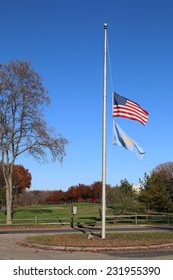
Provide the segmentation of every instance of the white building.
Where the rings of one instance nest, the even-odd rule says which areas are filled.
[[[132,187],[132,189],[138,193],[140,192],[140,184],[134,184]]]

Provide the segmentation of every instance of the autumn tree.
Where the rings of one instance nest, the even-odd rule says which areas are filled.
[[[16,192],[20,193],[21,192],[25,191],[25,190],[30,188],[31,186],[32,177],[31,174],[28,169],[24,168],[24,166],[22,165],[14,165],[13,169],[12,180],[13,184],[13,188],[16,188]]]
[[[23,192],[24,192],[31,187],[31,184],[32,178],[31,174],[28,169],[25,169],[23,165],[14,165],[13,168],[12,180],[12,184],[13,188],[12,189],[12,201],[14,201],[14,197],[19,194]]]
[[[78,201],[85,201],[87,202],[91,197],[91,191],[90,186],[83,184],[79,184],[76,188],[76,192],[78,197]]]
[[[46,197],[46,202],[50,204],[62,204],[60,203],[64,202],[65,197],[65,193],[61,190],[57,190],[49,192],[49,194],[47,198]]]
[[[40,75],[33,70],[30,63],[25,61],[15,61],[8,64],[1,64],[0,71],[0,143],[1,163],[5,182],[6,194],[6,204],[7,208],[6,223],[10,225],[12,222],[11,212],[12,202],[12,179],[13,169],[16,159],[22,154],[27,153],[32,156],[38,161],[43,162],[47,159],[48,154],[50,154],[53,161],[62,161],[65,154],[65,145],[67,144],[67,140],[59,134],[58,134],[49,126],[45,120],[43,112],[44,107],[50,104],[50,99],[48,95],[48,92],[43,85]]]
[[[25,169],[23,165],[15,165],[13,166],[12,181],[12,187],[13,185],[12,192],[12,200],[14,200],[14,196],[25,191],[25,190],[30,188],[31,184],[32,177],[31,174],[28,169]],[[5,189],[5,182],[2,169],[0,166],[0,184],[1,188]]]
[[[94,182],[91,186],[91,191],[92,201],[95,202],[99,202],[101,201],[102,191],[102,183],[101,181],[98,181]]]
[[[70,202],[78,202],[78,197],[79,199],[78,195],[77,186],[73,186],[69,187],[66,193],[66,196]]]

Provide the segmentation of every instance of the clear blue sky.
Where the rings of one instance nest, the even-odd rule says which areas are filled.
[[[0,17],[0,63],[7,63],[12,60],[21,59],[31,61],[33,67],[42,77],[45,85],[49,91],[52,102],[50,107],[46,109],[46,121],[68,139],[69,143],[66,149],[67,154],[62,167],[59,163],[42,165],[30,158],[20,157],[17,162],[28,168],[32,175],[32,189],[65,189],[79,183],[90,184],[97,180],[101,180],[102,164],[102,106],[103,84],[103,46],[104,22],[108,23],[108,34],[110,61],[108,65],[107,94],[107,183],[114,185],[119,183],[121,179],[127,178],[130,183],[139,184],[139,178],[143,178],[145,172],[149,173],[158,164],[173,160],[173,153],[172,149],[173,137],[172,129],[173,75],[173,1],[167,0],[81,0],[1,0]],[[120,118],[115,119],[122,129],[143,148],[146,154],[142,160],[138,159],[135,154],[120,147],[112,145],[112,113],[111,94],[112,89],[118,93],[138,103],[149,112],[149,120],[145,127],[138,122]]]

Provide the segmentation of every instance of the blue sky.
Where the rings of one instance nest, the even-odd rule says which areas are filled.
[[[107,88],[107,183],[115,185],[125,178],[131,183],[139,184],[139,178],[143,178],[145,172],[149,173],[158,164],[173,160],[172,144],[173,140],[172,126],[173,80],[173,2],[168,0],[82,0],[48,0],[1,0],[0,19],[0,32],[1,36],[0,55],[0,63],[7,63],[12,60],[21,59],[30,61],[34,70],[42,76],[44,85],[47,87],[52,103],[46,110],[46,121],[68,139],[69,143],[66,149],[67,154],[62,167],[59,163],[49,163],[42,166],[31,158],[20,157],[16,163],[22,164],[32,173],[32,189],[65,189],[79,183],[89,184],[101,179],[102,167],[102,107],[103,85],[103,45],[104,23],[107,22],[109,50]],[[143,159],[139,160],[134,153],[117,146],[112,146],[112,107],[111,100],[112,90],[136,102],[149,112],[149,119],[146,126],[132,120],[117,118],[116,121],[124,131],[142,147],[146,153]]]

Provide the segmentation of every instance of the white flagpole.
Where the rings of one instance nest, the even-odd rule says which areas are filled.
[[[106,60],[107,54],[106,56],[107,42],[107,25],[105,22],[104,27],[104,70],[103,89],[103,103],[102,128],[102,237],[104,240],[105,236],[105,225],[106,215],[105,217],[106,209],[106,69]]]

